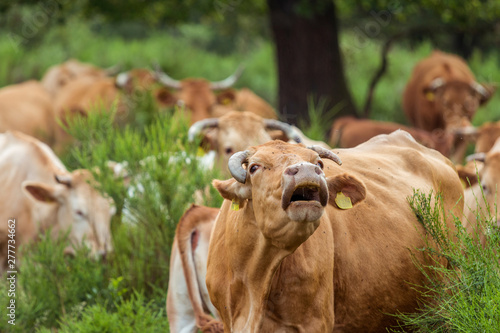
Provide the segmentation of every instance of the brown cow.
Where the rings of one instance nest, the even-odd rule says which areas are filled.
[[[403,97],[403,108],[409,120],[415,127],[429,131],[440,129],[463,135],[456,140],[455,147],[456,152],[454,159],[461,162],[465,153],[466,144],[469,139],[468,135],[475,132],[472,127],[471,120],[479,106],[487,102],[494,91],[493,87],[477,83],[474,76],[463,59],[457,56],[438,51],[434,51],[431,55],[418,63],[415,67],[411,77],[406,86]]]
[[[472,126],[470,122],[478,107],[489,100],[493,92],[493,87],[479,84],[463,59],[457,56],[438,51],[434,51],[431,56],[419,62],[414,69],[403,96],[403,107],[406,114],[411,123],[418,128],[430,131],[438,128],[450,131]]]
[[[431,133],[420,129],[414,128],[391,122],[386,122],[364,119],[357,119],[353,117],[341,117],[335,121],[332,127],[330,141],[331,146],[345,148],[351,148],[369,140],[373,137],[380,134],[389,134],[399,129],[404,130],[411,134],[417,141],[429,148],[436,149],[445,156],[449,156],[454,136],[439,129],[435,130]]]
[[[499,188],[500,182],[500,138],[496,142],[488,153],[477,153],[469,157],[471,164],[476,168],[469,168],[469,172],[463,174],[466,181],[471,183],[471,186],[464,191],[464,212],[462,222],[469,234],[475,238],[484,246],[486,246],[486,234],[491,231],[484,221],[492,219],[496,221],[494,225],[500,227],[500,216],[496,211],[500,205]],[[481,218],[477,219],[478,215]]]
[[[88,170],[77,170],[69,172],[48,146],[33,138],[18,132],[7,132],[0,135],[0,183],[2,187],[2,196],[0,213],[3,223],[0,224],[0,248],[5,249],[8,243],[8,230],[6,222],[10,219],[15,219],[16,241],[16,248],[23,244],[36,240],[39,236],[50,228],[52,237],[70,230],[69,239],[73,245],[86,245],[94,255],[102,255],[112,250],[110,230],[110,219],[115,210],[111,199],[103,197],[91,184],[94,180]],[[5,268],[7,251],[2,251],[0,259],[1,269]],[[65,250],[71,254],[74,248],[70,247]]]
[[[61,64],[55,65],[49,68],[44,75],[41,82],[45,89],[49,92],[52,97],[54,97],[59,93],[60,89],[73,80],[82,77],[86,77],[101,78],[105,77],[109,74],[109,70],[105,70],[86,63],[83,63],[75,59],[71,59]]]
[[[157,71],[156,74],[159,80],[164,86],[175,89],[176,92],[170,93],[169,98],[172,104],[178,104],[186,106],[191,112],[191,124],[204,119],[209,118],[219,117],[232,110],[250,111],[264,118],[271,119],[277,119],[277,116],[273,108],[261,98],[248,89],[243,88],[239,92],[232,89],[226,90],[234,85],[242,72],[242,66],[236,72],[229,77],[221,81],[216,82],[212,82],[199,78],[190,78],[179,81],[172,78],[163,72]],[[218,90],[222,90],[218,95],[213,92]]]
[[[209,313],[216,314],[215,309],[208,298],[205,282],[205,270],[206,264],[208,243],[213,222],[218,210],[201,206],[192,206],[179,221],[172,251],[169,285],[169,290],[167,296],[167,312],[169,319],[171,332],[196,332],[198,328],[209,331],[219,327],[216,321],[211,321],[210,317],[203,309],[209,309]],[[189,130],[189,137],[192,141],[198,133],[209,130],[206,136],[219,156],[220,163],[224,163],[223,170],[226,169],[228,159],[235,152],[246,148],[250,145],[262,143],[272,140],[272,133],[268,130],[283,132],[285,137],[300,141],[299,133],[290,125],[274,120],[264,119],[253,113],[247,112],[232,111],[219,118],[207,119],[195,123]],[[193,272],[192,267],[197,267]]]
[[[111,110],[116,103],[118,119],[124,117],[126,112],[130,110],[129,103],[131,98],[138,94],[147,93],[151,91],[159,108],[168,105],[164,99],[168,90],[158,85],[152,72],[146,69],[135,69],[133,70],[119,74],[116,78],[104,77],[97,77],[86,76],[75,79],[61,89],[54,102],[54,106],[56,117],[66,125],[70,119],[76,115],[85,116],[93,110]],[[71,141],[71,137],[62,127],[57,127],[56,132],[57,151],[62,151]]]
[[[355,148],[336,150],[338,156],[329,151],[318,148],[312,149],[275,141],[237,153],[228,161],[233,178],[225,181],[214,180],[214,185],[225,199],[215,223],[210,242],[206,282],[211,301],[217,309],[226,332],[331,332],[335,330],[350,332],[385,332],[387,327],[396,323],[393,313],[416,311],[420,293],[414,288],[427,280],[414,261],[428,263],[428,257],[420,251],[408,251],[425,246],[424,229],[406,201],[415,188],[426,192],[442,193],[447,225],[453,229],[453,219],[449,212],[459,214],[463,209],[457,203],[464,192],[453,166],[442,154],[418,144],[407,132],[399,131],[388,135],[380,135]]]
[[[0,132],[10,131],[18,131],[34,137],[50,145],[54,143],[54,131],[57,126],[53,112],[53,106],[51,96],[39,82],[34,80],[8,86],[0,89]]]

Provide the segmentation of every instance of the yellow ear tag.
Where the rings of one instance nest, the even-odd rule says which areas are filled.
[[[465,180],[460,178],[460,179],[463,189],[466,189],[467,185],[465,181]]]
[[[222,102],[223,105],[229,105],[231,103],[231,99],[227,98],[224,98]]]
[[[432,92],[427,92],[426,95],[425,94],[427,100],[429,101],[433,101],[434,99],[434,93]]]
[[[205,155],[205,151],[200,147],[198,147],[197,151],[196,156],[201,157]]]
[[[232,200],[231,207],[232,210],[237,211],[239,210],[239,203],[234,200]]]
[[[340,209],[349,209],[353,207],[352,204],[351,200],[350,198],[345,196],[342,192],[338,192],[336,197],[335,200],[335,201],[337,205]]]

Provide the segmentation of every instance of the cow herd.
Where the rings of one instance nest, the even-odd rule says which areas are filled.
[[[211,82],[204,79],[175,80],[160,70],[134,69],[121,73],[72,60],[51,67],[40,81],[33,80],[0,88],[0,182],[3,186],[1,209],[2,221],[16,217],[18,245],[34,241],[49,228],[53,235],[67,231],[72,245],[86,245],[93,256],[101,256],[113,250],[110,221],[115,211],[113,200],[96,189],[96,182],[88,170],[68,171],[58,157],[74,139],[64,129],[74,116],[116,108],[117,116],[134,113],[129,100],[138,94],[149,94],[158,110],[177,105],[184,106],[175,112],[187,112],[192,126],[187,134],[190,140],[200,139],[204,149],[215,151],[216,161],[212,164],[230,179],[213,181],[213,185],[224,199],[221,209],[195,205],[187,209],[178,224],[172,250],[166,308],[172,332],[381,332],[398,321],[394,313],[415,311],[419,306],[419,287],[426,281],[426,274],[414,263],[447,265],[446,260],[413,250],[428,245],[424,230],[407,201],[415,189],[442,195],[446,226],[454,232],[453,217],[460,217],[464,226],[486,247],[486,234],[493,231],[477,223],[477,215],[486,216],[497,203],[496,188],[499,180],[500,154],[500,124],[490,123],[477,128],[471,124],[476,110],[491,98],[494,86],[478,83],[464,61],[456,56],[436,51],[415,67],[402,97],[403,108],[412,126],[348,117],[337,118],[331,128],[329,144],[308,139],[299,128],[280,121],[272,107],[249,89],[232,89],[242,70],[221,81]],[[0,273],[6,268],[7,226],[0,225]],[[468,157],[469,163],[463,166],[467,145],[476,143],[476,153]],[[70,246],[65,251],[70,254],[75,250]]]

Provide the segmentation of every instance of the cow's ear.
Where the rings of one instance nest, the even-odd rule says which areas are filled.
[[[366,189],[364,185],[361,181],[354,177],[347,174],[343,174],[332,177],[327,178],[327,181],[329,193],[329,202],[332,206],[343,209],[348,209],[360,202],[364,200],[366,196]]]
[[[47,203],[55,203],[60,201],[61,195],[61,190],[60,186],[54,186],[46,184],[39,182],[26,181],[22,183],[22,187],[26,194],[31,197],[40,202]]]
[[[481,95],[480,101],[480,105],[487,103],[495,92],[497,88],[498,87],[494,84],[490,84],[485,83],[481,84],[485,89],[487,93],[486,95]]]
[[[241,208],[243,206],[244,202],[252,197],[251,186],[248,182],[245,184],[240,183],[233,178],[223,181],[215,179],[212,183],[215,188],[216,188],[223,198],[229,200],[237,202]]]
[[[217,103],[223,105],[229,105],[235,101],[236,97],[236,91],[233,89],[227,89],[217,94]]]
[[[177,100],[173,93],[171,93],[168,89],[164,88],[160,88],[156,90],[155,89],[154,94],[155,98],[159,105],[164,106],[171,106],[176,104]]]

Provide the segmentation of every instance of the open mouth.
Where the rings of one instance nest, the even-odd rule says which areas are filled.
[[[285,211],[291,204],[306,204],[310,203],[323,206],[326,206],[328,198],[328,194],[326,188],[322,191],[320,184],[314,183],[306,183],[297,185],[294,189],[285,190],[282,197],[282,207]]]
[[[298,201],[315,201],[320,202],[319,190],[319,186],[303,186],[296,188],[292,195],[290,202],[291,203]]]

